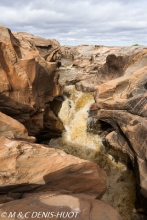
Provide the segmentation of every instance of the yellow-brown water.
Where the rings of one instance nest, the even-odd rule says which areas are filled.
[[[80,92],[75,89],[75,86],[71,85],[65,87],[64,92],[68,96],[65,96],[65,100],[62,105],[61,109],[59,113],[59,117],[63,123],[65,128],[61,138],[53,139],[50,141],[49,145],[63,150],[69,154],[85,159],[90,160],[98,164],[106,171],[108,176],[107,181],[107,185],[108,189],[102,199],[110,204],[118,210],[123,220],[140,220],[145,218],[138,214],[134,208],[135,200],[135,181],[133,171],[127,168],[127,166],[120,162],[116,162],[112,156],[106,153],[100,137],[96,134],[92,134],[87,132],[87,126],[88,112],[90,107],[93,102],[94,104],[93,94]]]

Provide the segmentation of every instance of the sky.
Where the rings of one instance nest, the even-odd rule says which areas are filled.
[[[55,39],[59,41],[61,45],[71,45],[88,44],[112,46],[129,46],[134,44],[147,45],[147,0],[75,0],[6,0],[0,0],[0,24],[4,25],[14,31],[24,31],[39,36],[51,39]]]

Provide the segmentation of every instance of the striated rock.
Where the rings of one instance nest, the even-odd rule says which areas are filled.
[[[62,151],[57,149],[49,148],[48,146],[36,144],[31,144],[27,142],[20,141],[10,140],[4,137],[0,137],[0,157],[1,161],[0,176],[1,174],[0,183],[0,193],[2,194],[10,192],[16,193],[30,191],[64,190],[69,192],[76,193],[83,193],[91,195],[95,197],[101,198],[106,190],[106,174],[97,164],[68,155]]]
[[[62,94],[62,88],[58,82],[58,74],[56,70],[59,66],[57,59],[60,59],[60,47],[59,43],[55,40],[49,40],[37,37],[24,33],[15,33],[15,37],[10,30],[3,26],[0,26],[0,75],[1,79],[0,90],[0,111],[14,118],[20,122],[24,124],[28,131],[29,135],[40,137],[41,133],[39,132],[49,132],[46,125],[47,124],[51,123],[50,119],[44,120],[44,115],[47,107],[49,107],[54,98]],[[61,123],[58,119],[54,117],[57,123]],[[60,126],[60,135],[63,128],[64,127]],[[57,126],[53,126],[55,131]],[[51,135],[54,136],[53,131]],[[47,138],[51,137],[50,136],[49,134]],[[59,125],[57,129],[59,129]]]
[[[22,125],[24,124],[22,124],[16,120],[0,112],[0,136],[4,136],[8,138],[16,139],[20,139],[32,142],[35,142],[35,137],[28,136],[28,134],[27,129]]]
[[[27,217],[29,219],[35,218],[35,219],[39,218],[44,219],[48,218],[57,219],[65,219],[90,220],[88,219],[95,220],[121,220],[120,216],[116,210],[106,203],[102,201],[91,199],[91,198],[84,195],[78,195],[80,194],[72,195],[64,195],[57,192],[48,192],[35,195],[37,194],[32,194],[20,200],[13,201],[6,204],[1,205],[0,210],[0,214],[4,213],[5,212],[9,213],[11,212],[16,213],[16,217],[21,211],[21,216]],[[5,219],[9,219],[9,215],[8,214],[5,218]],[[16,219],[14,214],[14,216],[10,218],[12,219]]]
[[[102,120],[110,124],[115,130],[107,135],[106,139],[111,146],[115,149],[119,150],[124,153],[127,154],[132,162],[136,178],[137,190],[137,198],[138,202],[137,206],[139,211],[143,211],[147,213],[146,211],[147,201],[147,173],[146,169],[147,165],[146,163],[147,159],[147,142],[146,138],[147,130],[147,121],[146,117],[147,115],[146,111],[147,107],[147,73],[147,68],[146,64],[147,60],[147,49],[145,49],[140,52],[132,56],[129,62],[130,64],[125,71],[123,76],[111,81],[104,83],[99,86],[95,95],[95,98],[97,105],[98,112],[97,117]]]

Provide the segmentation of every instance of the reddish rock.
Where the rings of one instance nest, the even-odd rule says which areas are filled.
[[[49,62],[55,62],[59,60],[60,60],[61,56],[60,45],[58,41],[54,39],[47,39],[37,36],[35,36],[31,34],[23,32],[13,32],[13,34],[18,40],[19,38],[19,42],[21,42],[21,44],[25,46],[25,45],[27,41],[30,42],[30,43],[34,49],[39,51],[39,53],[41,56],[42,57]]]
[[[95,220],[121,220],[120,216],[116,210],[106,203],[102,201],[92,199],[84,195],[66,195],[60,194],[56,192],[46,192],[48,193],[34,195],[36,194],[31,194],[31,196],[24,198],[20,200],[13,201],[6,204],[1,205],[0,210],[0,214],[7,212],[8,214],[5,218],[6,220],[9,219],[9,213],[11,212],[15,213],[16,211],[16,215],[18,215],[20,211],[21,213],[25,218],[25,214],[28,219],[36,218],[45,219],[46,219],[44,214],[48,214],[48,218],[55,219],[65,219],[90,220],[88,219]],[[11,217],[11,219],[16,219],[14,213],[14,217]]]
[[[28,136],[28,134],[27,129],[22,125],[24,124],[22,124],[16,120],[0,112],[0,136],[4,136],[8,138],[16,139],[20,139],[25,140],[32,142],[35,142],[35,137]]]
[[[123,76],[105,83],[101,84],[98,88],[96,93],[95,98],[97,104],[98,112],[97,117],[102,120],[110,124],[114,128],[113,132],[107,135],[106,139],[113,148],[119,150],[124,153],[127,154],[132,162],[136,178],[137,188],[137,198],[138,202],[137,206],[139,210],[146,212],[147,200],[147,173],[146,169],[147,165],[146,163],[147,159],[147,142],[146,138],[147,130],[147,118],[146,120],[147,112],[147,74],[147,68],[146,64],[147,60],[147,49],[145,49],[138,53],[137,53],[130,58],[128,67],[125,71]]]
[[[60,46],[58,42],[54,40],[47,40],[24,33],[16,33],[14,37],[10,30],[3,26],[0,26],[0,75],[1,79],[0,94],[0,111],[14,118],[25,125],[30,135],[36,136],[40,136],[42,134],[39,132],[48,132],[48,138],[51,136],[49,131],[46,127],[46,123],[48,124],[50,120],[48,117],[45,121],[44,116],[46,109],[46,107],[50,106],[50,102],[52,102],[54,98],[62,94],[62,88],[58,82],[58,74],[56,70],[59,66],[59,62],[57,61],[60,57]],[[53,126],[55,131],[57,126]],[[55,121],[58,121],[57,117]],[[58,126],[57,130],[60,128]]]
[[[9,192],[23,192],[37,190],[35,191],[58,190],[63,190],[74,193],[83,193],[95,196],[96,197],[101,198],[106,190],[106,173],[96,164],[89,161],[83,160],[67,154],[60,150],[48,147],[48,146],[36,144],[20,141],[10,140],[4,137],[0,137],[0,155],[1,165],[0,172],[1,176],[0,183],[0,193],[3,194]]]

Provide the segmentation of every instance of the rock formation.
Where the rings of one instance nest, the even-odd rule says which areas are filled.
[[[147,66],[147,48],[139,46],[135,47],[113,47],[80,45],[76,47],[65,46],[61,48],[59,43],[55,40],[45,39],[21,32],[12,34],[10,30],[3,26],[0,26],[0,74],[1,78],[0,91],[0,157],[1,161],[0,168],[0,199],[1,207],[0,212],[10,211],[14,206],[17,213],[22,206],[26,210],[33,211],[32,203],[37,205],[35,207],[37,211],[48,211],[49,207],[53,212],[63,207],[63,211],[72,211],[71,203],[75,204],[76,208],[81,210],[80,214],[76,219],[89,219],[96,220],[99,216],[99,220],[108,219],[121,219],[117,212],[107,204],[94,198],[100,199],[106,190],[106,173],[97,164],[71,156],[60,150],[54,149],[42,144],[35,144],[34,141],[41,141],[60,136],[64,128],[58,116],[58,112],[63,100],[62,95],[63,89],[59,81],[58,67],[65,68],[60,59],[68,59],[73,61],[69,68],[74,70],[72,77],[61,77],[62,84],[70,85],[74,83],[78,90],[91,92],[95,92],[95,103],[90,110],[92,117],[97,118],[100,124],[99,129],[103,123],[103,131],[108,125],[109,129],[105,133],[105,141],[107,144],[108,152],[120,152],[119,157],[124,155],[128,157],[134,170],[136,179],[137,199],[137,207],[138,211],[146,212],[147,200],[147,187],[146,168],[147,164],[146,141],[147,125],[146,114]],[[74,71],[75,67],[79,70],[76,74]],[[85,195],[74,195],[77,193],[87,194]],[[59,205],[56,208],[54,202]],[[25,193],[30,192],[32,196]],[[88,194],[93,197],[87,197]]]
[[[1,112],[0,113],[0,136],[4,136],[11,139],[18,139],[25,140],[30,142],[34,142],[36,141],[35,137],[28,136],[28,134],[27,130],[24,126],[23,124],[22,124],[18,121],[14,119],[13,118],[6,115]]]
[[[0,93],[0,111],[9,116],[17,120],[25,126],[28,131],[29,135],[37,137],[41,139],[41,135],[45,134],[47,138],[53,137],[56,129],[55,136],[59,136],[63,128],[62,124],[59,120],[49,109],[50,104],[54,99],[56,97],[62,95],[62,88],[58,82],[58,75],[57,71],[56,71],[60,64],[58,60],[60,57],[60,46],[58,42],[54,40],[47,40],[27,34],[23,33],[15,33],[15,37],[10,30],[3,26],[0,26],[0,74],[1,78]],[[48,126],[51,120],[55,122],[51,130]],[[45,113],[46,117],[44,118]]]
[[[48,147],[44,145],[32,144],[26,142],[8,139],[4,137],[0,137],[0,148],[1,168],[0,172],[1,176],[0,183],[0,193],[2,194],[10,192],[10,191],[20,193],[18,192],[23,192],[37,190],[37,191],[58,190],[63,190],[74,193],[85,193],[101,198],[106,190],[106,173],[99,166],[94,163],[77,158],[67,154],[60,150]]]
[[[63,59],[64,58],[73,59],[73,67],[75,66],[80,70],[76,73],[74,75],[71,79],[68,79],[66,83],[67,85],[74,84],[78,90],[93,92],[97,89],[97,85],[99,85],[110,80],[123,76],[124,72],[130,64],[130,63],[133,59],[133,55],[143,50],[144,47],[141,46],[137,47],[131,46],[133,47],[108,47],[100,45],[81,45],[77,46],[63,46],[61,50]]]
[[[124,72],[122,77],[109,81],[98,86],[95,96],[98,111],[97,116],[99,119],[108,123],[115,129],[105,137],[107,141],[114,149],[119,150],[125,154],[127,154],[131,161],[133,166],[136,178],[137,190],[137,203],[138,210],[146,212],[147,200],[147,174],[146,170],[147,164],[146,165],[147,155],[146,151],[147,147],[147,142],[146,137],[147,129],[146,110],[147,106],[146,99],[147,69],[146,65],[147,59],[147,50],[146,48],[141,51],[135,54],[130,58],[130,64]]]
[[[32,194],[28,195],[24,195],[24,199],[14,201],[4,204],[0,208],[0,214],[7,212],[8,214],[5,218],[7,220],[10,214],[9,213],[13,213],[11,219],[16,219],[15,216],[24,217],[30,219],[34,218],[35,219],[39,218],[42,219],[50,218],[55,220],[56,219],[72,219],[83,220],[81,219],[87,220],[91,219],[92,220],[121,220],[121,218],[115,209],[103,201],[95,200],[87,196],[81,194],[69,195],[64,195],[57,192],[49,192],[47,193],[40,193],[32,195]],[[21,214],[20,212],[21,209]]]
[[[123,158],[128,161],[127,156],[130,160],[134,170],[136,179],[137,200],[137,204],[136,206],[138,211],[147,213],[146,209],[147,203],[147,175],[146,168],[147,166],[146,162],[147,158],[146,150],[147,146],[146,141],[147,126],[146,115],[146,110],[147,106],[146,101],[147,79],[147,48],[142,46],[122,47],[109,47],[101,46],[79,45],[81,46],[73,47],[67,46],[62,48],[63,57],[69,58],[73,60],[73,64],[80,68],[77,74],[66,82],[66,84],[74,84],[78,90],[87,91],[95,91],[95,99],[96,103],[91,107],[90,112],[91,116],[98,118],[100,122],[97,127],[102,129],[104,134],[106,135],[105,142],[107,144],[108,152]],[[103,125],[101,125],[103,121]]]

